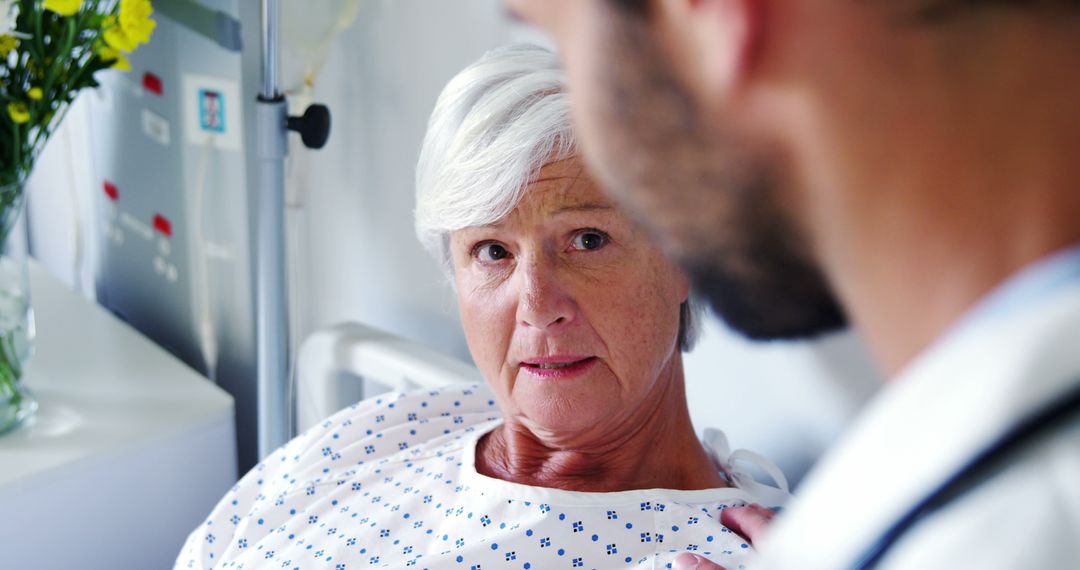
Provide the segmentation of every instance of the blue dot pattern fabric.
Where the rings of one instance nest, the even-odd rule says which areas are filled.
[[[527,486],[487,477],[475,471],[475,449],[478,438],[502,424],[492,394],[483,386],[456,386],[445,389],[385,395],[353,405],[291,441],[245,475],[216,506],[209,518],[189,535],[174,568],[210,570],[272,568],[305,570],[377,568],[452,569],[457,570],[667,568],[681,551],[700,553],[732,570],[745,567],[752,548],[719,522],[722,509],[754,502],[775,506],[775,497],[762,497],[746,486],[698,491],[640,490],[605,493],[588,493]]]

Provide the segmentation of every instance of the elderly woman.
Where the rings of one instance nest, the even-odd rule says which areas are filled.
[[[518,46],[491,52],[450,81],[434,110],[418,166],[417,235],[451,273],[470,350],[487,384],[385,396],[355,404],[289,443],[247,474],[188,540],[177,565],[182,568],[451,568],[455,569],[663,567],[682,551],[698,551],[732,568],[739,567],[750,546],[718,522],[723,508],[755,502],[774,506],[787,495],[733,470],[722,435],[711,449],[697,439],[687,411],[681,355],[691,342],[688,279],[598,190],[575,151],[563,81],[554,56],[540,47]]]

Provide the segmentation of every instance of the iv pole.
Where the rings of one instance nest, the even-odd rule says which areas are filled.
[[[322,148],[329,136],[330,118],[328,109],[322,105],[311,105],[301,117],[288,117],[286,98],[278,91],[279,0],[261,0],[262,89],[257,99],[257,123],[258,193],[255,225],[257,245],[256,264],[257,407],[258,455],[261,460],[288,441],[292,431],[289,395],[289,326],[286,291],[284,199],[284,162],[288,152],[288,130],[298,131],[305,146],[314,149]]]

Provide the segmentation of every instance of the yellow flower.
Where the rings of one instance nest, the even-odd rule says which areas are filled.
[[[44,8],[63,16],[71,16],[75,14],[81,9],[84,0],[44,0]]]
[[[124,33],[137,45],[144,44],[148,42],[156,26],[156,22],[151,17],[153,13],[153,7],[150,0],[121,0],[119,10],[119,24]]]
[[[104,28],[103,37],[107,46],[119,52],[132,52],[137,46],[134,40],[127,35],[117,21],[116,16],[109,16],[104,21]]]
[[[38,87],[33,87],[27,91],[27,97],[33,101],[40,101],[43,97],[44,94],[42,88]]]
[[[18,46],[18,40],[12,35],[6,34],[1,36],[0,37],[0,58],[5,58]]]
[[[122,71],[131,71],[131,66],[129,61],[127,57],[122,54],[118,54],[111,68]]]
[[[97,43],[95,46],[95,50],[99,58],[100,58],[104,61],[111,61],[117,59],[120,54],[119,50],[102,43]]]
[[[103,23],[103,36],[108,46],[122,52],[129,53],[135,50],[138,46],[148,42],[156,26],[156,22],[151,17],[153,13],[153,8],[150,0],[120,0],[118,16],[108,16]]]
[[[120,51],[106,45],[98,45],[96,49],[98,57],[105,62],[113,62],[112,68],[124,71],[130,71],[131,67],[128,58]]]
[[[26,124],[30,119],[30,113],[27,105],[22,102],[12,102],[7,105],[7,110],[10,117],[16,124]]]

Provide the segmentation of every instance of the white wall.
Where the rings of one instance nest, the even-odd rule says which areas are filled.
[[[735,334],[711,315],[704,324],[703,335],[696,349],[685,357],[687,391],[691,416],[699,432],[706,427],[717,427],[726,432],[733,447],[754,450],[775,461],[793,482],[797,482],[880,384],[880,375],[868,357],[864,347],[853,333],[838,334],[813,342],[754,343]]]

